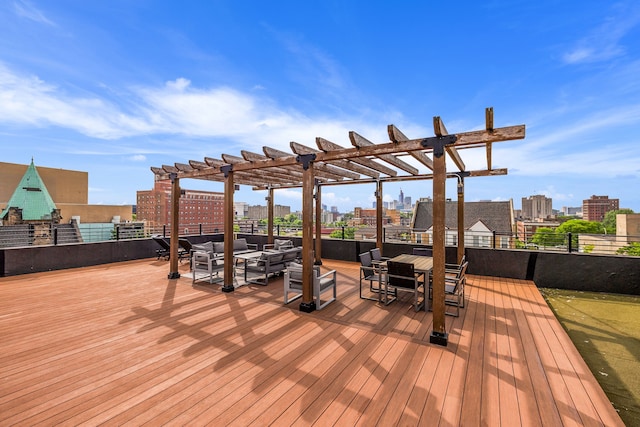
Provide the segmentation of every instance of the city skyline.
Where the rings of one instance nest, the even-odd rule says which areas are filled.
[[[351,129],[377,143],[387,142],[386,125],[395,124],[410,138],[433,136],[432,117],[440,116],[450,133],[484,129],[484,108],[493,106],[496,127],[526,124],[526,139],[493,144],[493,168],[508,168],[508,176],[466,179],[465,197],[467,201],[512,199],[517,209],[523,196],[539,194],[552,198],[556,206],[576,207],[593,194],[620,199],[620,207],[640,211],[639,181],[640,89],[640,5],[633,1],[572,3],[543,2],[511,4],[463,1],[454,4],[410,2],[390,7],[387,2],[257,3],[249,7],[226,1],[180,4],[115,0],[108,2],[14,0],[0,4],[3,37],[0,41],[0,130],[3,162],[28,164],[33,156],[36,165],[89,172],[89,204],[135,204],[136,191],[154,186],[150,167],[249,151],[261,152],[264,145],[289,152],[290,140],[313,147],[318,135],[347,148]],[[374,187],[365,185],[325,187],[322,202],[348,211],[357,206],[372,206]],[[384,197],[395,199],[400,187],[415,200],[431,196],[431,182],[385,183]],[[302,198],[298,190],[276,190],[276,203],[298,207]],[[486,154],[466,149],[462,156],[470,171],[484,167]],[[235,199],[261,204],[266,194],[242,185]],[[223,184],[187,179],[182,186],[195,190],[223,191]],[[456,198],[455,181],[449,180],[446,197]]]

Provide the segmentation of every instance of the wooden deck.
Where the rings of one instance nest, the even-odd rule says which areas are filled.
[[[338,270],[338,300],[320,312],[300,313],[297,300],[288,306],[282,304],[282,277],[272,281],[268,287],[244,286],[229,294],[220,292],[218,285],[193,287],[189,278],[167,280],[168,262],[145,260],[0,279],[0,425],[188,425],[446,425],[546,425],[622,425],[621,420],[532,282],[471,276],[467,288],[467,304],[458,318],[446,317],[450,344],[445,348],[429,344],[431,313],[412,311],[408,297],[385,307],[358,297],[358,263],[325,261],[324,267]]]

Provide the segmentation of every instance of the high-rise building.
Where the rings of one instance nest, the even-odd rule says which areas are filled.
[[[224,224],[224,193],[195,190],[182,190],[179,202],[179,231],[188,234],[198,232],[200,224],[207,231],[223,230]],[[153,227],[171,224],[171,183],[167,181],[157,181],[152,190],[137,191],[137,220],[146,220]]]
[[[395,201],[395,205],[394,208],[400,210],[404,209],[404,194],[401,188],[400,190],[399,197],[397,201]]]
[[[619,199],[611,199],[607,196],[600,196],[592,195],[590,199],[583,200],[583,206],[582,210],[584,219],[588,221],[602,221],[606,213],[613,210],[619,210]]]
[[[522,199],[522,205],[521,214],[524,219],[535,219],[539,218],[544,219],[551,217],[553,215],[552,204],[552,199],[542,195],[533,195]]]

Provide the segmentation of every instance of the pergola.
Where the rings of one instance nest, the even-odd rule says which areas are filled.
[[[234,259],[232,242],[234,215],[234,192],[237,185],[251,185],[254,190],[268,190],[268,242],[273,243],[273,190],[285,188],[301,188],[303,221],[302,234],[303,292],[300,310],[306,312],[314,311],[312,284],[313,264],[321,263],[320,215],[321,211],[321,190],[323,186],[364,183],[376,183],[377,231],[376,246],[382,250],[382,190],[384,182],[415,180],[433,180],[433,328],[429,341],[446,346],[448,339],[445,324],[445,186],[448,177],[457,178],[458,216],[458,262],[464,253],[464,178],[469,177],[507,175],[507,169],[493,169],[492,164],[492,143],[525,138],[525,125],[494,128],[492,107],[485,109],[485,130],[464,132],[450,135],[439,116],[433,118],[434,136],[409,139],[394,125],[387,126],[390,141],[376,144],[353,131],[348,132],[352,147],[346,148],[320,137],[316,138],[317,149],[294,142],[290,143],[291,153],[264,146],[262,154],[241,150],[241,157],[222,153],[221,159],[205,157],[204,161],[190,160],[188,164],[182,163],[151,168],[156,180],[172,180],[171,258],[169,278],[178,278],[178,213],[181,179],[188,178],[224,182],[224,208],[225,260]],[[472,148],[484,149],[486,153],[486,169],[468,171],[460,154],[462,150]],[[225,262],[223,292],[233,292],[233,262]],[[424,174],[401,158],[408,156],[416,160],[431,172]],[[456,171],[447,171],[447,155],[456,166]],[[314,244],[313,216],[315,199],[316,237]]]

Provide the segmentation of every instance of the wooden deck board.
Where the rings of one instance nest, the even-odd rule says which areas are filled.
[[[449,345],[445,348],[429,344],[433,314],[413,311],[410,295],[401,294],[399,300],[387,306],[358,298],[359,264],[326,260],[322,268],[338,270],[338,300],[321,311],[308,314],[298,311],[299,302],[282,305],[282,277],[272,279],[269,286],[243,286],[229,294],[221,293],[219,285],[192,285],[189,277],[167,280],[168,262],[143,260],[0,279],[0,333],[4,339],[0,352],[0,425],[66,424],[113,425],[182,425],[186,424],[255,425],[456,425],[465,423],[499,425],[623,425],[556,318],[531,281],[469,276],[466,305],[458,318],[446,317]],[[179,267],[186,274],[188,265]]]

